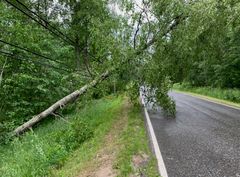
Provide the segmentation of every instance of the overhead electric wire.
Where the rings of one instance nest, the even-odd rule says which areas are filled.
[[[70,41],[71,43],[75,44],[75,42],[67,36],[61,31],[55,27],[50,24],[51,23],[39,15],[35,12],[30,9],[24,4],[18,0],[15,0],[24,7],[26,8],[24,9],[26,9],[33,14],[43,21],[47,24],[49,24],[47,25],[54,29],[60,34]]]
[[[29,58],[27,59],[19,57],[14,56],[13,54],[8,52],[2,51],[0,49],[0,54],[3,56],[5,56],[11,59],[21,60],[25,60],[25,61],[29,60],[36,64],[44,66],[47,66],[55,69],[60,70],[67,72],[72,72],[69,70],[65,69],[53,66],[53,65],[46,64],[41,62],[37,61],[34,60]]]
[[[65,65],[65,63],[63,63],[54,59],[48,57],[38,53],[34,51],[32,51],[26,48],[21,47],[15,44],[10,43],[2,40],[1,38],[0,41],[0,42],[8,45],[22,50],[30,53],[35,55],[46,59],[49,60],[53,61],[57,63]]]
[[[30,15],[26,12],[13,3],[8,0],[5,0],[6,2],[24,14],[40,25],[55,35],[59,37],[66,42],[71,45],[75,45],[75,43],[69,38],[57,29],[51,25],[49,24],[51,23],[41,17],[31,10],[25,5],[17,0],[16,1],[20,4],[32,14],[33,14],[39,18],[40,20],[38,20]],[[51,28],[49,28],[41,22],[43,21],[50,26]],[[58,31],[58,34],[55,32],[56,31]],[[54,28],[55,31],[53,31]],[[61,35],[61,36],[59,35],[60,33]],[[40,21],[41,19],[42,21]],[[53,29],[51,29],[52,27]]]
[[[27,16],[36,22],[40,25],[44,27],[44,28],[48,30],[54,34],[58,36],[56,33],[49,29],[44,25],[40,22],[24,11],[20,8],[18,7],[14,4],[7,0],[4,0],[15,8],[20,11]],[[63,40],[67,42],[69,42],[65,40],[65,39]]]

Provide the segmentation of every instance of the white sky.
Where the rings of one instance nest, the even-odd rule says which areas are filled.
[[[123,16],[127,15],[122,10],[120,6],[117,2],[112,2],[110,6],[109,6],[111,10],[115,12],[115,13],[119,15]],[[139,5],[138,6],[142,7],[142,0],[131,0],[136,4],[138,4],[136,5],[135,6],[135,11],[138,12],[140,11],[140,8],[136,6]]]

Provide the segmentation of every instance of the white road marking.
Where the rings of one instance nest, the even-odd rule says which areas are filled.
[[[154,150],[158,164],[158,169],[160,173],[161,176],[164,177],[168,177],[167,171],[165,166],[161,152],[155,135],[152,124],[150,120],[150,118],[147,110],[145,104],[143,97],[141,92],[140,91],[140,95],[142,103],[144,107],[144,110],[147,121],[147,126],[148,124],[149,131],[152,141]]]

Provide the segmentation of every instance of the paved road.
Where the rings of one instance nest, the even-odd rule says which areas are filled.
[[[169,177],[240,177],[240,110],[235,109],[213,103],[207,101],[183,94],[173,92],[169,94],[176,100],[177,108],[177,112],[176,119],[165,119],[160,108],[157,110],[148,109],[149,114],[157,139],[167,170]]]

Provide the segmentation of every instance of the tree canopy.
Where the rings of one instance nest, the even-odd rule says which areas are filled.
[[[107,80],[96,86],[88,93],[82,101],[92,98],[97,98],[115,91],[127,90],[133,99],[137,97],[141,86],[145,86],[150,94],[149,99],[161,105],[168,114],[175,115],[175,102],[167,95],[173,83],[184,81],[196,86],[206,86],[240,88],[240,79],[239,24],[240,2],[232,0],[181,1],[171,0],[166,1],[152,0],[120,0],[116,1],[108,0],[46,0],[42,1],[30,0],[2,0],[0,4],[0,100],[0,132],[5,132],[11,130],[47,108],[52,104],[83,86],[108,71],[110,76]]]

